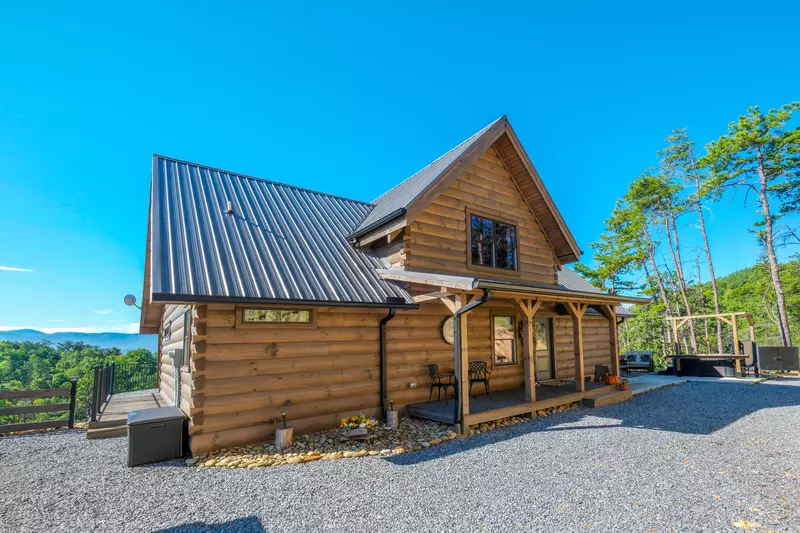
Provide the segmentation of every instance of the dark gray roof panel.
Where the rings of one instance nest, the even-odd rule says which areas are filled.
[[[568,290],[589,293],[602,293],[602,291],[587,281],[574,271],[563,265],[561,269],[558,273],[558,280],[559,286]],[[616,305],[616,312],[618,317],[628,318],[635,316],[628,309],[621,305]]]
[[[372,202],[376,206],[364,219],[353,232],[354,236],[364,233],[370,227],[398,216],[421,194],[456,160],[465,152],[488,130],[498,122],[506,118],[501,117],[496,120],[424,168],[391,189]]]
[[[414,306],[412,299],[402,288],[378,276],[375,270],[386,266],[380,259],[352,247],[346,238],[372,209],[369,204],[154,155],[152,201],[152,294],[154,300],[186,299],[259,301],[263,300],[350,305],[386,305],[388,298],[399,298],[407,305]],[[232,205],[233,214],[226,214],[228,202]]]
[[[558,284],[567,290],[590,293],[602,293],[602,291],[587,281],[574,271],[567,267],[563,266],[558,272]]]

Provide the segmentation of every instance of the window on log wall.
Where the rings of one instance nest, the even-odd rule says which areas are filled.
[[[512,364],[517,362],[516,324],[516,318],[513,316],[492,315],[493,354],[495,365]]]
[[[312,323],[312,310],[296,309],[262,308],[257,309],[243,309],[243,323],[293,323],[308,324]]]
[[[517,228],[513,225],[472,214],[471,219],[471,265],[490,267],[508,270],[517,270]]]

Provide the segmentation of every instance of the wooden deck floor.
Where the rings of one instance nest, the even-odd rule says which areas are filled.
[[[585,397],[615,390],[615,386],[610,386],[603,383],[585,383],[585,392],[576,392],[571,384],[558,387],[536,386],[536,402],[531,403],[525,401],[525,388],[507,389],[493,392],[491,396],[479,395],[470,399],[469,415],[465,415],[465,424],[471,425],[548,408],[580,401]],[[446,405],[444,400],[411,404],[406,406],[407,415],[437,421],[449,424],[454,424],[454,400],[449,398]]]
[[[146,390],[114,394],[105,409],[99,414],[95,423],[90,423],[90,428],[97,427],[109,427],[119,425],[126,425],[128,414],[133,411],[167,406],[156,388]]]

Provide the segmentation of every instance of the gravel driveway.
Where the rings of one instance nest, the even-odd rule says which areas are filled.
[[[349,531],[741,531],[745,526],[757,531],[800,531],[800,379],[781,379],[757,385],[689,383],[636,396],[632,401],[593,410],[579,409],[470,438],[460,439],[420,452],[392,457],[316,462],[296,466],[251,470],[187,468],[179,461],[132,469],[125,468],[126,442],[124,438],[89,441],[81,430],[0,438],[0,531]]]

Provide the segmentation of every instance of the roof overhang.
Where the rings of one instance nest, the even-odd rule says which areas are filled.
[[[315,300],[299,300],[227,297],[217,296],[191,295],[152,293],[152,303],[164,304],[209,303],[222,303],[246,305],[277,306],[298,306],[331,307],[387,308],[403,309],[416,309],[420,306],[416,303],[402,301],[370,302]]]
[[[540,284],[488,279],[428,272],[412,271],[395,268],[376,271],[385,279],[432,286],[465,292],[482,289],[490,289],[494,295],[499,293],[511,296],[535,297],[539,299],[557,302],[562,301],[577,301],[601,304],[619,304],[623,303],[640,304],[650,303],[650,298],[634,297],[610,294],[567,290],[556,285],[549,286]]]
[[[650,298],[634,297],[620,295],[566,290],[555,286],[551,287],[537,286],[494,280],[475,279],[475,288],[482,289],[490,289],[495,293],[499,292],[503,293],[533,295],[540,297],[554,298],[564,300],[579,300],[585,302],[646,304],[651,302]]]

